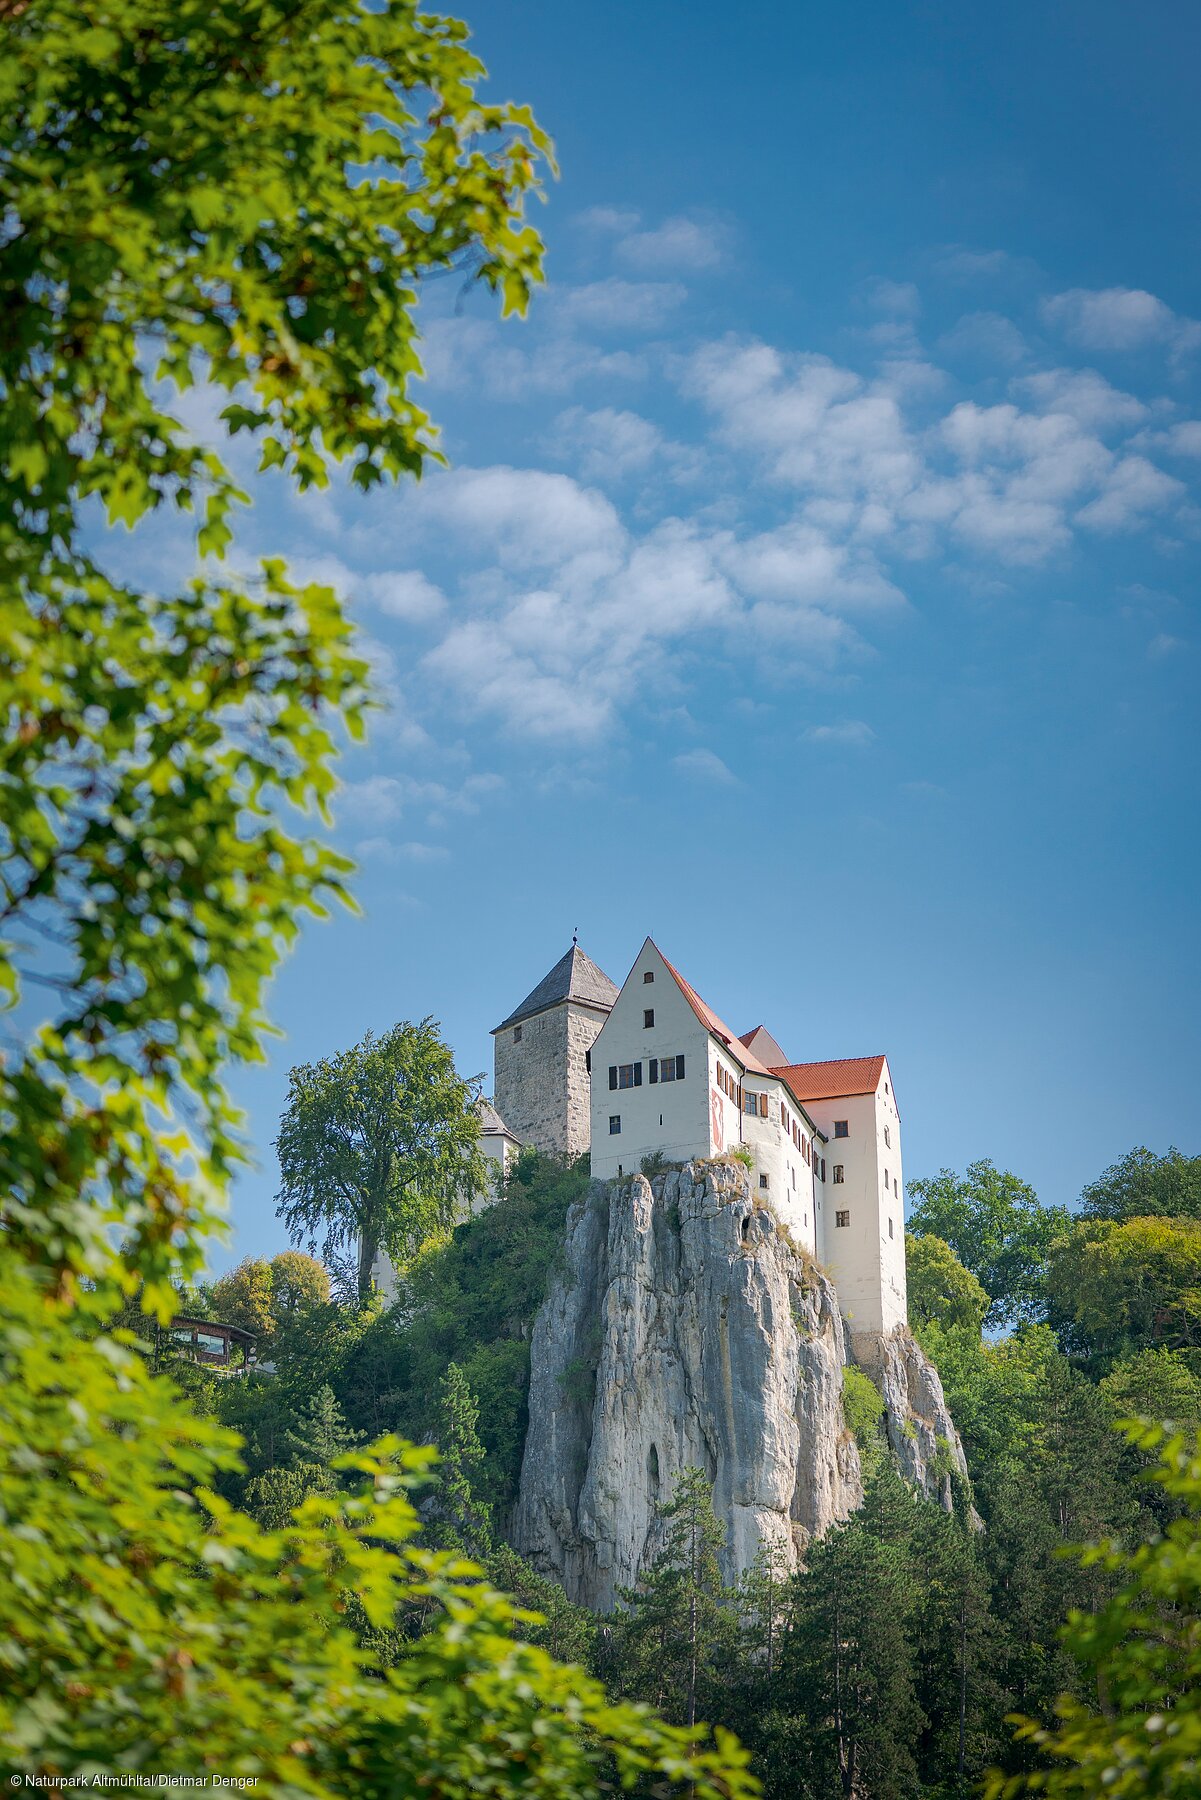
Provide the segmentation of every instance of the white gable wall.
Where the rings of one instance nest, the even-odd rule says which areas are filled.
[[[675,1163],[710,1154],[710,1128],[707,1085],[708,1035],[654,945],[647,940],[592,1048],[591,1115],[592,1138],[591,1167],[594,1178],[609,1179],[638,1171],[643,1157],[659,1153]],[[652,1060],[657,1065],[684,1056],[684,1079],[652,1080]],[[611,1087],[611,1070],[637,1070],[637,1085]],[[652,1026],[644,1023],[647,1010],[655,1014]],[[612,1119],[620,1120],[620,1130],[611,1130]]]

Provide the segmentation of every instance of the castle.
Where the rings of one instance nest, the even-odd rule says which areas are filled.
[[[494,1031],[494,1096],[481,1104],[481,1145],[502,1170],[523,1144],[570,1157],[590,1150],[593,1178],[607,1180],[639,1172],[645,1158],[680,1163],[738,1153],[751,1161],[752,1193],[830,1273],[852,1338],[892,1332],[907,1316],[900,1119],[886,1056],[793,1063],[764,1026],[735,1036],[648,937],[620,989],[575,944]]]

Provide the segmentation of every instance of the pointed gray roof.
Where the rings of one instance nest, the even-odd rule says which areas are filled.
[[[508,1138],[516,1145],[519,1141],[506,1125],[491,1100],[481,1096],[476,1102],[475,1108],[479,1122],[481,1136],[493,1136],[500,1135]]]
[[[562,1002],[568,1001],[605,1012],[611,1011],[619,989],[574,943],[571,948],[526,997],[524,1001],[493,1030],[499,1031]]]

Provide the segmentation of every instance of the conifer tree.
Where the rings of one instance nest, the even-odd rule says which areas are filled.
[[[480,1561],[490,1553],[492,1538],[490,1507],[476,1498],[475,1492],[486,1453],[478,1434],[479,1408],[462,1368],[451,1361],[440,1383],[435,1437],[441,1458],[437,1466],[435,1495],[429,1518],[429,1535],[439,1549],[456,1551]]]
[[[694,1728],[710,1667],[730,1643],[734,1621],[730,1596],[722,1581],[717,1555],[724,1543],[724,1532],[713,1511],[711,1486],[702,1469],[686,1468],[676,1482],[671,1501],[659,1513],[666,1526],[662,1547],[636,1587],[621,1594],[627,1609],[615,1628],[617,1660],[622,1684]]]
[[[870,1797],[874,1800],[907,1800],[919,1790],[913,1747],[925,1721],[916,1697],[912,1622],[918,1596],[906,1546],[879,1540],[860,1517],[832,1530],[812,1548],[809,1568],[797,1581],[783,1674],[790,1710],[805,1718],[809,1785],[814,1794]]]
[[[350,1429],[330,1385],[324,1384],[312,1395],[295,1427],[286,1434],[286,1443],[292,1464],[306,1464],[328,1469],[337,1458],[360,1442],[360,1434]]]

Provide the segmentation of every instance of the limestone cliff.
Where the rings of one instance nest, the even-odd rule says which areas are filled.
[[[677,1474],[693,1464],[713,1480],[715,1508],[728,1529],[724,1574],[730,1579],[751,1561],[761,1540],[777,1546],[795,1567],[811,1538],[851,1512],[863,1498],[858,1451],[841,1414],[842,1370],[849,1353],[834,1288],[812,1261],[794,1247],[770,1211],[753,1199],[746,1170],[718,1162],[607,1184],[596,1183],[568,1215],[563,1265],[539,1314],[533,1334],[529,1425],[513,1531],[515,1546],[582,1603],[609,1610],[656,1546],[656,1503],[669,1497]],[[942,1495],[949,1461],[962,1467],[962,1455],[933,1369],[907,1332],[868,1345],[870,1372],[885,1394],[891,1439],[905,1474],[933,1496]]]

